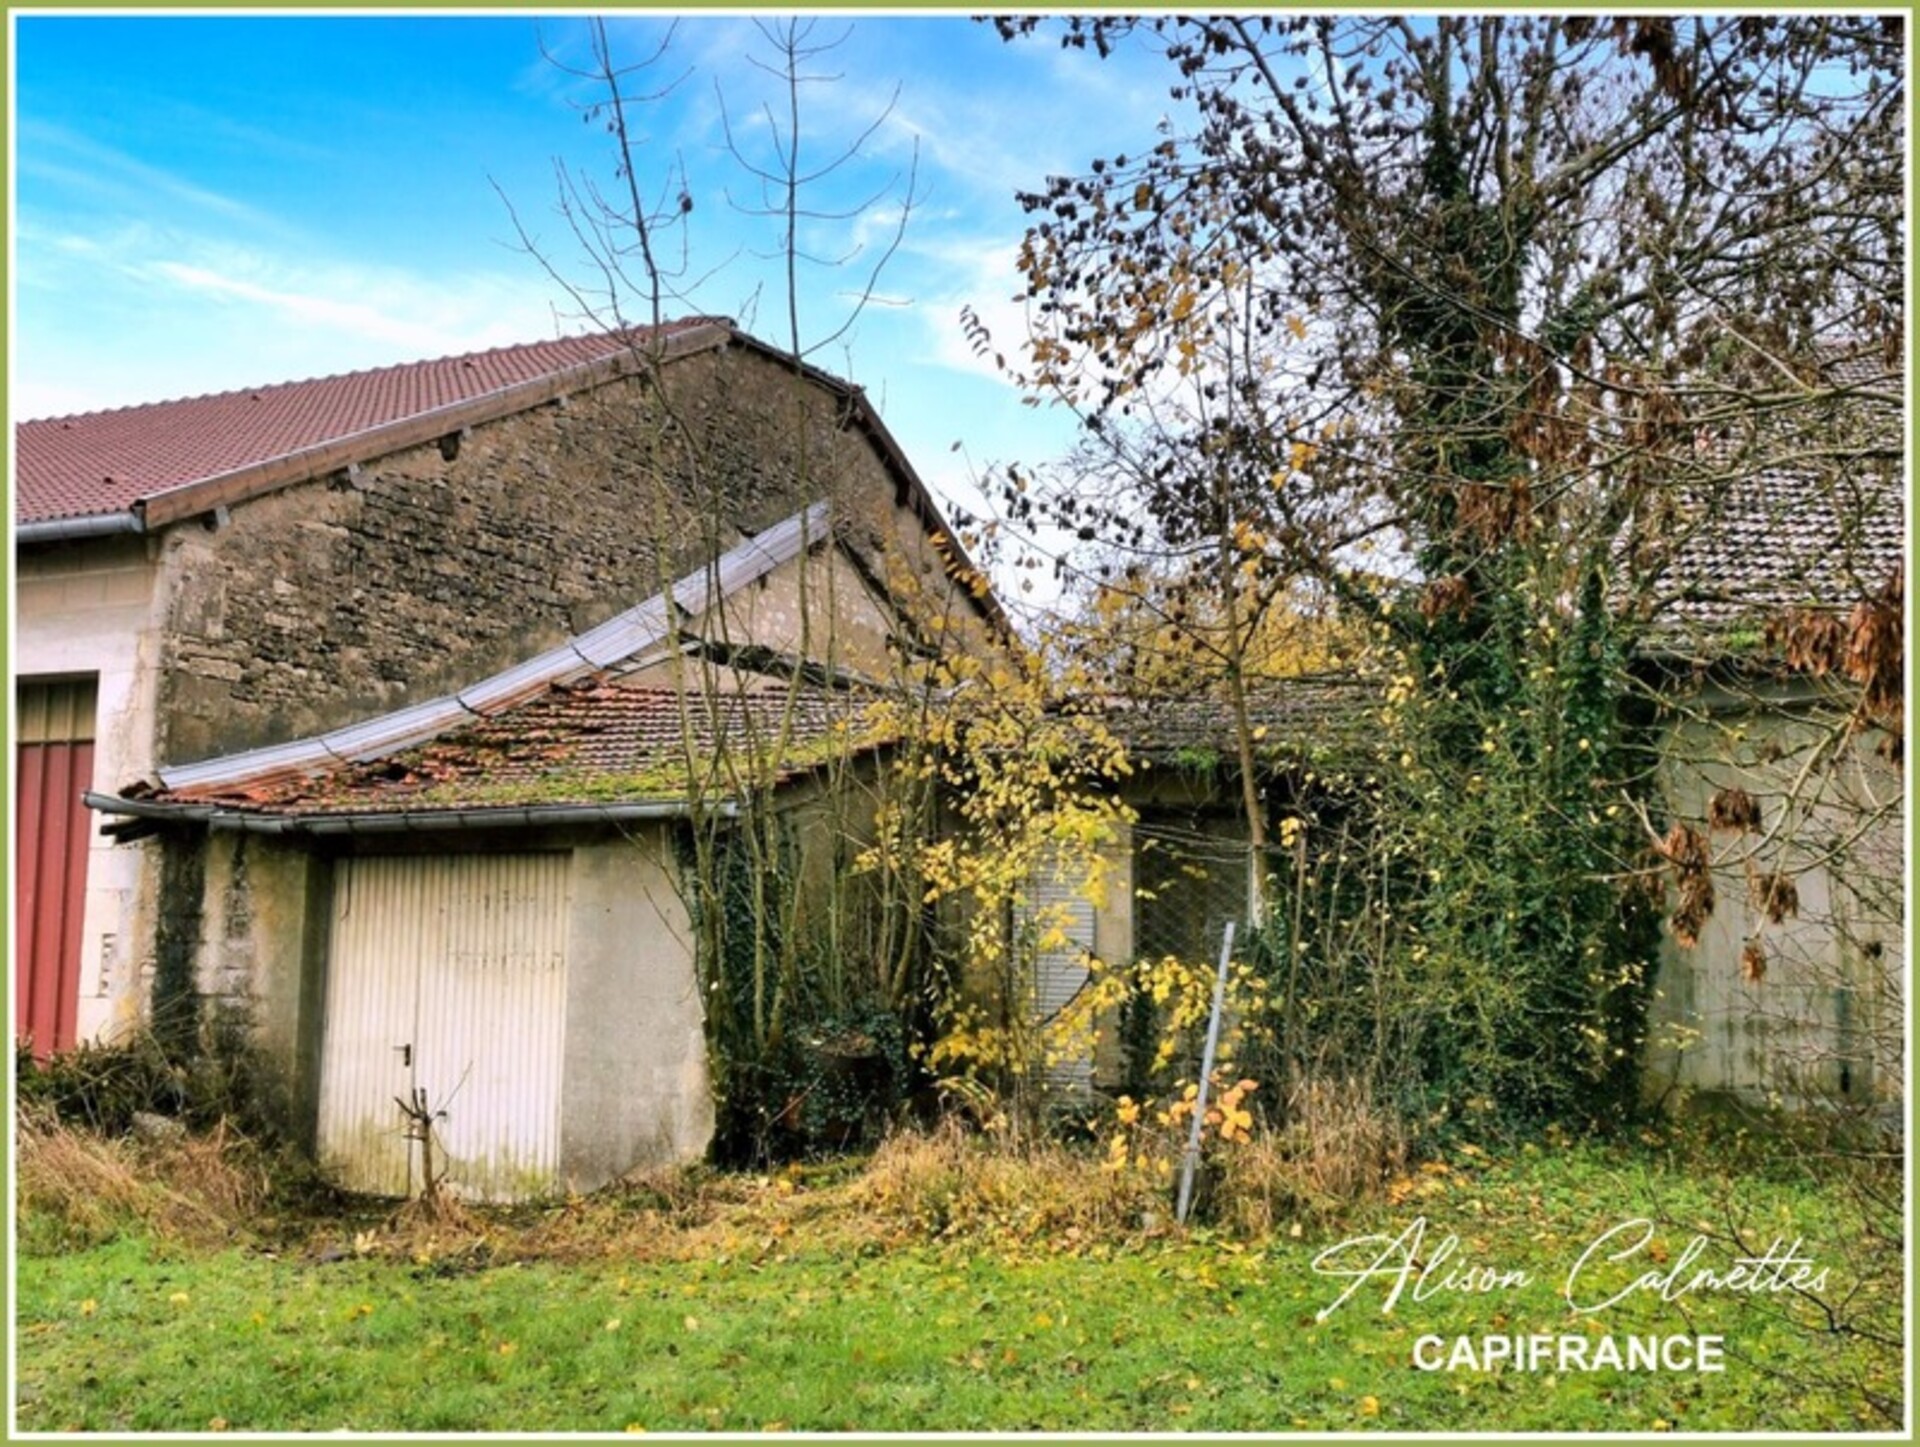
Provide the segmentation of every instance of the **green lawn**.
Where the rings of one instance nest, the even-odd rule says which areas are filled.
[[[1852,1338],[1815,1335],[1733,1294],[1697,1293],[1671,1304],[1647,1294],[1589,1320],[1572,1315],[1560,1292],[1567,1269],[1590,1238],[1629,1216],[1662,1216],[1653,1253],[1678,1254],[1696,1222],[1720,1227],[1734,1198],[1759,1238],[1800,1236],[1844,1292],[1842,1224],[1819,1193],[1753,1178],[1729,1181],[1596,1147],[1576,1147],[1491,1170],[1426,1171],[1348,1225],[1250,1245],[1197,1237],[1106,1242],[986,1236],[957,1241],[895,1239],[837,1228],[827,1201],[789,1230],[763,1233],[764,1217],[706,1232],[697,1251],[473,1264],[471,1258],[352,1256],[324,1263],[310,1246],[193,1251],[133,1234],[84,1251],[18,1259],[18,1424],[28,1430],[575,1431],[705,1429],[1073,1430],[1861,1429],[1855,1377],[1896,1392],[1897,1355],[1868,1356]],[[1419,1335],[1724,1332],[1724,1373],[1476,1373],[1415,1370],[1409,1356]],[[1341,1287],[1310,1268],[1321,1247],[1366,1231],[1397,1233],[1423,1214],[1436,1237],[1455,1230],[1470,1261],[1533,1273],[1533,1284],[1487,1295],[1441,1294],[1382,1315],[1379,1282],[1316,1324]],[[1697,1264],[1727,1266],[1730,1253],[1717,1246]],[[1596,1287],[1624,1284],[1626,1265]]]

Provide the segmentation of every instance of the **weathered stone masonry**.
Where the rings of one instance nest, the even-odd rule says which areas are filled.
[[[238,504],[218,527],[173,529],[165,546],[179,552],[165,618],[160,763],[179,763],[304,736],[459,688],[566,638],[659,591],[664,582],[819,496],[858,502],[862,512],[891,504],[892,484],[869,442],[844,426],[843,401],[759,352],[733,347],[678,359],[666,369],[674,427],[644,380],[631,378],[476,426],[462,437],[416,447]]]

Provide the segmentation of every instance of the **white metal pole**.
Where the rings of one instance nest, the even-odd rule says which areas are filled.
[[[1193,1176],[1199,1155],[1202,1130],[1207,1104],[1209,1084],[1217,1048],[1229,963],[1235,932],[1235,922],[1228,921],[1224,928],[1207,1035],[1205,1041],[1193,1117],[1179,1185],[1176,1207],[1176,1221],[1185,1224],[1191,1204]]]

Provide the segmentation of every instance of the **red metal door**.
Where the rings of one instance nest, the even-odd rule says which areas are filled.
[[[95,686],[92,680],[22,680],[17,687],[16,816],[16,1032],[31,1041],[39,1058],[75,1044],[90,818],[81,796],[92,785]]]

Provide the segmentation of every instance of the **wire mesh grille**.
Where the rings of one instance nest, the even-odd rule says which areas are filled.
[[[1158,959],[1171,955],[1188,961],[1209,961],[1217,954],[1224,925],[1231,920],[1244,925],[1248,909],[1250,848],[1245,842],[1168,822],[1142,820],[1134,830],[1134,953],[1137,958]]]

